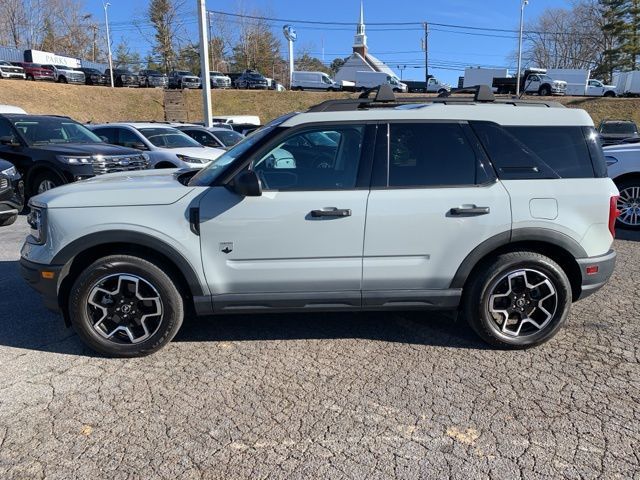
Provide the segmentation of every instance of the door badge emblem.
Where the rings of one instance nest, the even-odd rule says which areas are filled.
[[[234,247],[233,242],[220,242],[219,247],[220,251],[226,254],[228,254],[232,252]]]

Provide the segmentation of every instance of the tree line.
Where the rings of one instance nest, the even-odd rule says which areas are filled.
[[[564,68],[591,69],[593,77],[602,78],[611,82],[614,72],[639,69],[638,59],[640,54],[640,0],[577,0],[568,8],[548,8],[538,17],[526,25],[523,56],[525,65],[550,68]]]

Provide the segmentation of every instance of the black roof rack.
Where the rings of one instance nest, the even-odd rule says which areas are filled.
[[[396,97],[389,84],[385,84],[378,87],[366,90],[356,99],[350,98],[325,101],[310,108],[308,112],[354,111],[359,109],[392,108],[407,105],[414,105],[431,103],[452,104],[476,104],[480,103],[531,106],[554,108],[564,108],[564,105],[557,102],[522,100],[515,98],[496,98],[488,85],[482,85],[454,90],[441,94],[436,97],[416,96]],[[473,96],[468,95],[462,96],[452,96],[458,94],[473,94]],[[375,91],[375,95],[372,99],[371,96]]]

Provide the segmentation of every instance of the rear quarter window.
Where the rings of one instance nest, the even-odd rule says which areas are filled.
[[[558,127],[532,126],[502,126],[487,122],[473,122],[472,126],[488,154],[501,179],[571,178],[590,178],[606,176],[606,168],[601,148],[593,129],[579,126]]]

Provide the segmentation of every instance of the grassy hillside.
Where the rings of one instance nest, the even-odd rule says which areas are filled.
[[[154,120],[159,121],[164,120],[164,96],[161,89],[113,89],[106,87],[90,87],[19,81],[0,80],[0,104],[10,104],[19,106],[31,113],[43,113],[67,115],[81,121]],[[327,99],[349,97],[344,93],[290,92],[258,91],[216,91],[212,94],[212,105],[214,113],[219,115],[238,114],[256,114],[265,122],[285,113],[304,110],[311,106]],[[615,99],[570,97],[554,99],[572,108],[582,108],[588,111],[597,125],[603,119],[611,118],[622,119],[633,119],[640,125],[640,99]],[[202,121],[201,91],[186,91],[183,95],[187,121]]]
[[[160,89],[129,89],[125,88],[113,89],[106,87],[91,87],[72,85],[57,84],[45,82],[30,82],[14,80],[0,80],[0,104],[9,104],[21,107],[29,113],[67,115],[79,121],[85,122],[89,121],[96,122],[123,120],[164,120],[163,93]]]

